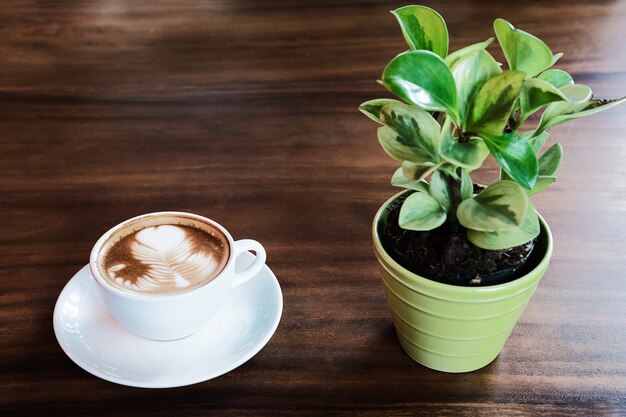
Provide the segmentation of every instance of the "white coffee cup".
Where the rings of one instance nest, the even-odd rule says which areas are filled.
[[[232,288],[242,284],[254,277],[264,265],[266,260],[266,253],[262,245],[257,241],[246,239],[235,241],[227,230],[216,222],[205,217],[194,214],[181,212],[156,212],[135,217],[119,224],[109,230],[97,241],[91,252],[89,266],[103,300],[113,317],[132,332],[143,337],[156,340],[173,340],[182,338],[197,332],[215,317],[229,296]],[[99,254],[103,247],[116,232],[134,222],[140,222],[152,217],[163,217],[165,216],[179,216],[204,223],[222,232],[228,241],[229,253],[225,266],[215,278],[199,286],[184,292],[154,295],[125,291],[115,287],[102,276],[97,264]],[[243,271],[235,271],[235,258],[247,251],[255,251],[256,259]]]

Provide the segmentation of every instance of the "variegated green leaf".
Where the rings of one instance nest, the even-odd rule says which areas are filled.
[[[486,232],[469,229],[467,231],[467,236],[468,240],[478,247],[489,250],[500,250],[515,247],[521,245],[530,241],[539,235],[540,231],[540,223],[536,212],[531,202],[529,201],[524,219],[521,225],[505,231]]]
[[[374,99],[363,103],[359,106],[359,110],[369,118],[378,123],[383,124],[380,117],[380,113],[383,107],[390,104],[404,104],[396,100],[390,99]]]
[[[571,75],[564,71],[559,69],[550,69],[543,72],[536,77],[549,83],[555,87],[559,88],[568,85],[574,84],[573,77],[572,79]]]
[[[480,50],[485,50],[494,40],[494,38],[490,38],[486,40],[486,41],[470,45],[466,47],[460,49],[452,53],[445,57],[444,61],[448,66],[450,68],[463,57],[470,54]]]
[[[557,177],[555,176],[543,176],[539,175],[535,184],[535,185],[532,190],[527,190],[527,194],[530,196],[534,195],[543,190],[549,186],[556,181]]]
[[[408,179],[405,177],[402,171],[402,168],[398,168],[395,172],[390,183],[394,186],[402,188],[409,189],[421,192],[429,193],[429,188],[427,183],[422,180]]]
[[[473,195],[473,182],[467,170],[463,169],[461,171],[461,199],[464,200],[471,198]]]
[[[562,53],[556,53],[558,54],[554,54],[553,56],[549,67],[551,67],[555,65],[558,61],[564,54]]]
[[[468,110],[480,88],[489,80],[502,72],[499,65],[487,51],[481,49],[473,53],[469,54],[462,57],[452,66],[451,71],[457,87],[457,102],[462,128],[465,128]]]
[[[393,103],[383,107],[380,113],[380,119],[385,124],[378,129],[378,138],[385,152],[395,159],[401,161],[410,161],[418,163],[439,162],[438,149],[438,140],[440,126],[428,112],[402,103]]]
[[[466,228],[475,230],[492,232],[496,231],[509,230],[521,224],[524,218],[529,200],[524,189],[514,182],[510,181],[500,181],[491,185],[474,197],[463,201],[459,206],[457,212],[457,217],[460,223]]]
[[[560,165],[562,159],[563,151],[562,146],[557,143],[551,147],[539,157],[538,162],[538,168],[539,175],[546,176],[551,176],[555,175]]]
[[[495,134],[501,134],[505,127],[513,105],[516,99],[520,94],[524,80],[524,73],[517,71],[507,71],[492,78],[484,84],[475,97],[470,113],[466,129],[468,131]]]
[[[429,7],[412,5],[399,8],[392,11],[399,23],[406,42],[412,50],[426,50],[431,51],[443,58],[447,55],[448,47],[448,33],[446,25],[441,15]]]
[[[560,144],[555,144],[547,150],[538,160],[539,169],[538,170],[538,178],[535,185],[528,193],[529,196],[538,193],[556,181],[556,173],[560,165],[562,159],[563,151]]]
[[[592,96],[591,88],[585,85],[579,84],[575,84],[571,85],[566,85],[560,88],[561,92],[568,98],[567,102],[557,102],[549,104],[542,115],[537,131],[540,132],[551,127],[551,121],[557,117],[564,114],[572,114],[581,111],[588,106]]]
[[[550,135],[549,133],[544,131],[539,133],[535,130],[531,130],[524,133],[519,137],[527,141],[535,153],[539,152],[547,140],[549,139]]]
[[[441,136],[439,141],[440,145],[439,153],[446,160],[454,165],[458,166],[471,171],[480,167],[489,154],[489,151],[483,141],[478,139],[472,139],[468,142],[461,143],[457,139],[453,137],[448,122],[442,128]]]
[[[417,192],[410,195],[404,202],[401,208],[399,216],[399,226],[404,229],[418,231],[432,230],[444,223],[446,219],[446,212],[436,200],[428,194]]]
[[[580,104],[588,102],[592,97],[592,92],[591,88],[585,85],[581,84],[568,84],[560,88],[561,92],[567,97],[569,104]],[[566,106],[566,103],[560,103],[561,106]]]
[[[626,97],[614,100],[590,100],[585,106],[581,108],[582,104],[572,105],[568,108],[550,108],[550,106],[560,104],[562,103],[553,103],[546,109],[542,117],[538,130],[545,130],[568,121],[579,118],[592,115],[611,108],[623,103],[626,102]]]
[[[560,101],[568,101],[568,98],[559,89],[548,82],[537,78],[532,78],[524,81],[523,87],[520,97],[521,117],[524,119],[549,103]]]
[[[450,210],[453,190],[452,192],[451,180],[443,172],[439,171],[435,171],[432,175],[429,184],[429,190],[430,194],[446,211]]]
[[[491,153],[509,177],[522,186],[531,190],[535,183],[538,173],[538,164],[536,154],[526,140],[511,133],[500,135],[482,135],[485,142]]]
[[[409,180],[421,181],[443,166],[446,162],[441,162],[437,164],[431,163],[429,162],[421,164],[408,161],[403,161],[401,167],[402,172],[405,177]]]
[[[396,56],[383,71],[382,78],[384,86],[397,96],[410,103],[429,111],[446,111],[458,124],[459,120],[457,108],[457,96],[455,83],[451,73],[441,57],[432,52],[423,50],[421,51],[409,51]]]
[[[529,77],[533,77],[551,66],[553,62],[553,55],[551,50],[545,43],[535,36],[516,28],[510,23],[503,19],[496,19],[494,22],[494,28],[497,37],[511,70],[516,70],[524,72]]]

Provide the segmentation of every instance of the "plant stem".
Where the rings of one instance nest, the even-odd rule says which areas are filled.
[[[459,179],[457,179],[450,177],[451,200],[450,209],[448,214],[448,218],[454,233],[458,232],[458,228],[457,211],[458,207],[462,201],[461,192],[461,168],[457,166],[456,173]]]
[[[520,117],[511,127],[512,132],[514,133],[520,128],[522,124],[526,121],[527,117],[524,117],[520,116]]]

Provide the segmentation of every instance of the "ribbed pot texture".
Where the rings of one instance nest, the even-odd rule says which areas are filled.
[[[497,357],[548,267],[552,254],[552,235],[544,219],[540,216],[541,232],[534,250],[539,252],[537,265],[524,276],[503,284],[480,287],[454,286],[433,281],[413,273],[395,262],[383,247],[378,233],[379,225],[385,218],[387,206],[402,193],[398,193],[388,200],[378,210],[373,223],[373,240],[375,253],[378,260],[388,302],[399,341],[406,353],[419,363],[432,369],[447,372],[469,372],[484,367]]]

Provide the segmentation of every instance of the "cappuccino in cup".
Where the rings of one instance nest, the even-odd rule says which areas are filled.
[[[188,291],[212,280],[223,270],[229,257],[230,250],[226,236],[218,229],[207,224],[196,222],[184,217],[170,216],[163,216],[149,219],[119,230],[101,249],[97,261],[99,272],[111,285],[123,290],[143,294],[170,294]]]
[[[257,241],[246,239],[235,241],[225,228],[208,218],[194,214],[179,212],[157,212],[139,216],[121,223],[104,234],[92,249],[89,266],[103,300],[112,316],[120,323],[137,335],[156,340],[173,340],[188,336],[198,331],[214,318],[228,298],[232,288],[242,284],[255,277],[265,264],[266,256],[263,246]],[[235,259],[245,251],[254,251],[257,257],[250,265],[242,270],[235,270]]]

